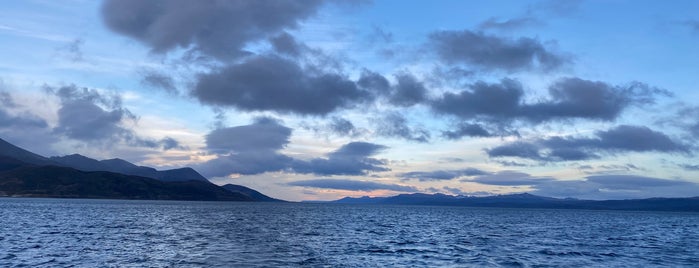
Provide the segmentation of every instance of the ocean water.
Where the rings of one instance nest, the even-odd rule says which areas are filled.
[[[699,266],[699,213],[690,213],[478,208],[454,207],[247,203],[221,202],[147,201],[0,198],[0,267],[425,267],[600,267]]]

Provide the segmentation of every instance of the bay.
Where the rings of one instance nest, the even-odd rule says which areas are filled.
[[[565,267],[699,266],[699,213],[673,212],[612,211],[410,206],[285,203],[101,200],[63,199],[0,198],[0,267],[312,267]]]

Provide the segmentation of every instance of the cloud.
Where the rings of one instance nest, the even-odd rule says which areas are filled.
[[[166,74],[152,70],[147,70],[142,72],[141,84],[147,86],[163,90],[169,93],[173,94],[177,94],[178,92],[175,81],[172,77]]]
[[[397,84],[393,88],[392,93],[389,100],[391,104],[398,106],[407,107],[417,104],[421,103],[427,99],[427,90],[422,82],[418,81],[417,78],[410,74],[404,73],[396,75]]]
[[[506,186],[515,186],[536,185],[547,182],[554,181],[555,179],[548,177],[533,177],[530,175],[525,173],[513,171],[501,171],[495,173],[482,175],[471,179],[463,179],[462,182],[475,182],[483,184],[491,185]]]
[[[51,144],[55,142],[56,138],[51,134],[51,130],[47,121],[43,118],[26,109],[21,103],[16,103],[13,97],[10,93],[0,90],[0,138],[4,139],[14,144],[30,150],[39,154],[48,155],[55,153],[51,148]],[[2,87],[1,80],[0,87]]]
[[[365,142],[352,142],[344,145],[335,151],[328,154],[323,158],[315,158],[308,161],[296,160],[292,167],[293,172],[308,174],[309,173],[319,175],[365,175],[369,172],[375,172],[386,171],[390,170],[386,167],[387,161],[370,157],[387,148],[386,146]]]
[[[44,119],[37,116],[28,112],[22,112],[18,114],[12,114],[7,110],[3,108],[5,107],[0,107],[0,128],[20,128],[24,129],[29,128],[48,128],[48,123]]]
[[[468,86],[470,90],[464,90],[457,93],[448,92],[433,100],[430,105],[436,113],[452,115],[465,120],[481,119],[501,125],[517,119],[535,123],[547,121],[577,118],[583,119],[609,121],[616,119],[623,110],[633,105],[643,105],[652,104],[658,96],[667,96],[671,94],[667,91],[651,87],[642,83],[634,82],[627,86],[613,86],[602,82],[585,80],[578,78],[562,78],[549,87],[549,98],[533,103],[525,103],[523,85],[514,79],[504,79],[497,83],[491,84],[480,81]]]
[[[646,84],[634,82],[627,86],[613,86],[603,82],[586,80],[578,78],[565,78],[559,80],[549,87],[550,100],[524,106],[522,113],[531,120],[545,121],[557,118],[580,118],[604,120],[612,120],[618,117],[624,108],[634,105],[654,104],[656,96],[670,96],[669,91],[651,87]]]
[[[293,130],[283,125],[278,121],[264,116],[256,119],[252,124],[240,126],[215,129],[206,136],[206,150],[211,153],[216,154],[216,158],[198,165],[197,169],[206,177],[219,177],[234,174],[243,174],[248,175],[269,172],[281,172],[324,175],[365,175],[369,172],[382,171],[387,171],[385,160],[376,159],[371,157],[387,147],[365,142],[352,142],[344,145],[323,157],[314,158],[309,160],[296,159],[278,152],[288,144]]]
[[[191,94],[203,103],[215,106],[232,107],[245,111],[273,111],[281,113],[292,113],[302,115],[325,115],[338,109],[373,99],[372,94],[358,88],[354,82],[339,74],[333,73],[315,73],[310,70],[305,70],[295,62],[281,57],[270,55],[250,57],[240,63],[227,66],[214,72],[200,75],[196,84]]]
[[[469,86],[471,90],[465,90],[458,93],[447,92],[432,102],[430,107],[438,113],[452,115],[465,119],[473,119],[477,117],[481,117],[506,120],[520,116],[520,107],[524,93],[522,86],[518,81],[510,79],[503,79],[499,84],[488,84],[484,82],[478,82]]]
[[[526,16],[524,17],[519,17],[511,19],[503,20],[499,20],[494,17],[489,18],[478,25],[478,29],[483,30],[492,30],[509,31],[518,29],[538,25],[543,23],[537,19],[533,17]]]
[[[270,39],[270,43],[276,52],[282,54],[294,57],[298,57],[302,55],[308,48],[304,45],[298,42],[292,35],[287,32],[283,32],[271,38]]]
[[[58,118],[57,124],[53,129],[53,133],[75,140],[95,144],[100,144],[109,147],[119,142],[123,142],[131,146],[153,148],[171,149],[179,146],[178,142],[169,136],[159,140],[139,136],[130,128],[125,126],[125,122],[136,123],[138,118],[123,106],[121,96],[114,94],[105,94],[93,89],[81,88],[73,85],[56,88],[46,87],[46,91],[58,97],[60,102],[60,107],[57,112]]]
[[[318,0],[299,1],[287,0],[225,1],[203,0],[205,1],[169,0],[142,1],[138,0],[108,0],[103,3],[101,11],[104,22],[112,31],[139,41],[149,47],[153,52],[162,53],[181,48],[219,59],[228,59],[245,54],[243,50],[246,44],[267,38],[284,30],[297,27],[300,22],[314,15],[322,2]]]
[[[461,138],[466,136],[471,137],[490,137],[495,136],[479,124],[461,123],[457,125],[456,129],[442,132],[442,136],[448,139],[453,140],[457,140]]]
[[[206,149],[215,153],[241,152],[260,151],[276,151],[284,148],[289,142],[289,138],[292,132],[290,128],[282,125],[277,121],[271,118],[265,117],[261,117],[256,119],[254,123],[250,125],[232,127],[216,129],[206,135]]]
[[[215,129],[205,136],[206,142],[206,148],[209,152],[217,154],[216,158],[198,165],[197,168],[204,176],[211,177],[227,176],[231,174],[257,174],[272,171],[280,171],[289,167],[293,159],[278,152],[288,144],[292,130],[282,125],[277,121],[270,118],[262,117],[256,119],[254,123],[247,125]]]
[[[104,95],[95,90],[84,88],[79,88],[74,85],[60,87],[56,90],[50,89],[60,100],[61,107],[58,111],[58,125],[54,128],[54,132],[64,135],[69,138],[84,141],[92,141],[119,140],[130,135],[131,131],[122,126],[122,120],[134,120],[137,118],[127,109],[122,107],[122,99],[117,95]]]
[[[395,137],[418,142],[425,143],[429,141],[431,135],[426,129],[413,127],[409,127],[406,118],[399,113],[393,112],[394,113],[389,113],[376,120],[376,134],[387,137]]]
[[[421,171],[410,172],[399,174],[399,176],[404,179],[416,179],[420,181],[429,181],[450,180],[466,176],[466,177],[482,175],[490,174],[490,173],[479,169],[471,168],[465,168],[467,169],[449,170]]]
[[[352,122],[343,118],[339,117],[332,117],[328,127],[330,131],[336,134],[344,136],[355,137],[359,135],[360,131],[356,128]]]
[[[539,40],[523,37],[516,39],[509,39],[478,32],[465,30],[461,31],[441,31],[433,32],[429,37],[429,45],[443,62],[450,64],[465,64],[487,70],[500,70],[511,72],[525,70],[532,70],[549,71],[558,69],[572,62],[569,56],[554,52],[547,48]]]
[[[363,89],[374,93],[380,96],[382,96],[390,94],[391,90],[390,84],[388,80],[381,74],[364,69],[360,75],[359,79],[356,84]]]
[[[533,143],[518,141],[498,146],[487,150],[487,152],[490,157],[515,157],[531,159],[536,160],[541,160],[544,158],[539,154],[540,147]]]
[[[412,186],[401,185],[397,184],[390,184],[367,181],[361,181],[346,179],[314,179],[312,180],[306,180],[291,182],[288,185],[294,186],[341,190],[356,191],[363,191],[386,190],[402,192],[416,192],[419,190]]]
[[[558,181],[551,181],[535,185],[532,194],[555,197],[571,197],[585,199],[625,199],[648,198],[661,196],[666,197],[686,197],[699,196],[699,184],[680,180],[672,180],[641,176],[633,175],[600,175],[598,176],[589,176],[582,180]]]
[[[611,154],[629,152],[647,152],[686,153],[690,152],[687,146],[673,140],[665,134],[643,126],[621,125],[605,131],[597,131],[593,137],[562,137],[558,136],[526,142],[520,141],[509,143],[486,150],[490,157],[514,157],[545,161],[565,161],[590,159],[599,157],[600,153]]]

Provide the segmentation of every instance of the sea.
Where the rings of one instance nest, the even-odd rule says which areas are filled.
[[[699,213],[675,212],[608,211],[373,205],[224,202],[0,198],[0,267],[699,267]]]

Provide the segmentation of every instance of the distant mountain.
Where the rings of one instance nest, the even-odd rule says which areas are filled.
[[[73,154],[59,157],[55,156],[50,158],[50,160],[60,165],[73,168],[84,171],[106,171],[130,175],[146,177],[156,179],[163,181],[185,181],[194,180],[208,182],[207,179],[191,168],[183,168],[160,171],[150,167],[138,166],[125,160],[117,158],[99,161],[79,154]]]
[[[77,154],[48,158],[32,153],[0,139],[0,196],[47,197],[76,198],[150,199],[185,200],[238,201],[281,201],[267,196],[249,188],[235,185],[227,185],[227,189],[211,183],[192,168],[183,168],[160,171],[148,167],[138,166],[121,159],[97,160]]]
[[[699,211],[699,197],[683,198],[660,198],[598,201],[594,200],[562,199],[538,196],[526,193],[520,194],[490,196],[484,197],[456,196],[441,194],[430,194],[417,193],[413,194],[405,194],[389,197],[364,197],[356,198],[346,197],[330,203],[351,204],[379,204],[412,205],[455,206],[490,207],[529,208],[583,209],[610,210],[640,210],[663,211]]]
[[[221,187],[229,191],[236,193],[240,193],[250,197],[254,200],[256,201],[267,202],[287,202],[282,200],[281,200],[270,197],[250,188],[244,186],[231,184],[227,184],[222,186]]]

